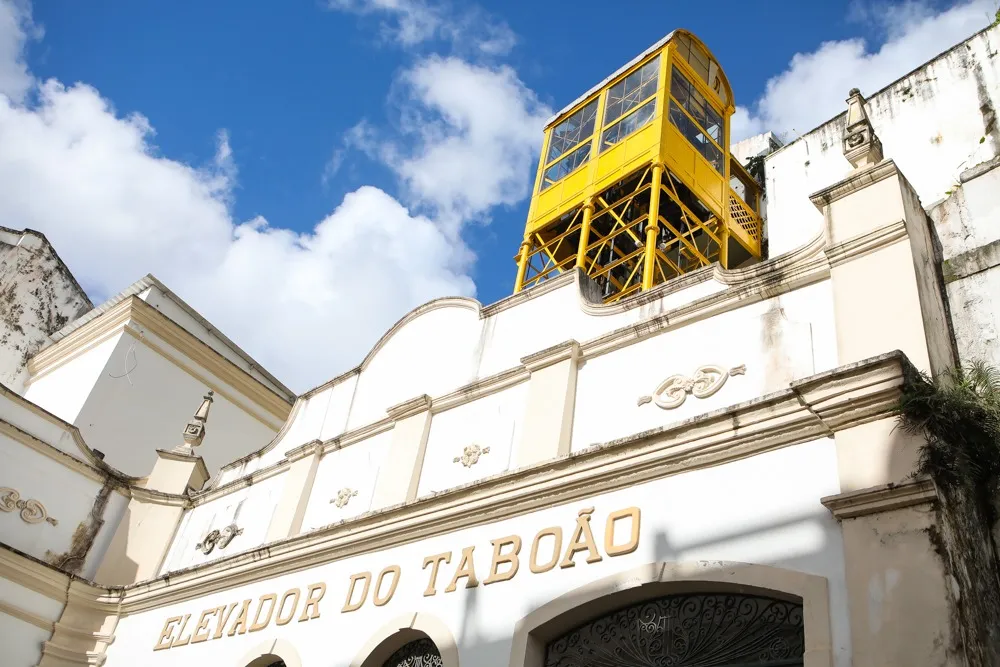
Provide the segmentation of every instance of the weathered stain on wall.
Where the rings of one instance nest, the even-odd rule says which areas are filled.
[[[21,394],[27,373],[26,366],[31,356],[48,344],[50,335],[93,308],[92,303],[45,237],[41,234],[30,230],[18,231],[0,227],[0,382]]]

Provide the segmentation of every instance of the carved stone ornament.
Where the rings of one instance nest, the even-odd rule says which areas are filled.
[[[9,487],[0,487],[0,511],[8,513],[18,510],[20,517],[26,524],[36,524],[46,522],[55,527],[58,523],[56,519],[48,515],[46,508],[40,501],[33,499],[22,499],[18,491]]]
[[[850,91],[847,101],[848,108],[843,149],[844,155],[857,170],[877,164],[883,160],[883,151],[881,142],[875,133],[865,108],[865,99],[856,87]]]
[[[221,550],[228,546],[235,537],[243,533],[243,529],[233,523],[220,530],[216,529],[208,533],[202,541],[195,547],[206,555],[210,554],[216,546]]]
[[[453,459],[453,463],[461,463],[464,467],[469,468],[476,464],[479,460],[481,456],[488,454],[490,451],[490,447],[481,448],[477,443],[465,447],[461,456]]]
[[[346,507],[352,498],[358,495],[358,491],[347,487],[345,487],[338,491],[336,497],[330,500],[330,503],[335,504],[337,508],[341,508]]]
[[[703,365],[690,377],[678,374],[669,377],[660,384],[651,396],[641,396],[636,403],[640,406],[652,402],[662,409],[667,410],[677,408],[683,404],[689,394],[701,399],[707,398],[717,393],[731,376],[745,375],[746,371],[745,364],[727,370],[723,367],[715,364]]]

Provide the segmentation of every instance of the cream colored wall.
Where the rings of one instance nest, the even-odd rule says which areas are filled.
[[[41,656],[42,644],[50,638],[52,630],[51,625],[59,620],[63,607],[63,603],[0,576],[0,644],[2,644],[2,664],[6,667],[36,667]]]

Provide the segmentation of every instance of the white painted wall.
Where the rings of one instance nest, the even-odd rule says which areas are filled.
[[[306,666],[346,667],[378,628],[397,615],[418,611],[435,616],[448,626],[459,646],[461,664],[479,667],[507,667],[515,623],[530,611],[593,580],[655,561],[731,560],[767,564],[826,577],[829,581],[835,666],[850,666],[850,643],[840,528],[818,498],[838,492],[836,452],[832,440],[824,439],[743,460],[635,486],[631,488],[393,548],[378,553],[332,561],[322,566],[121,619],[106,667],[130,667],[138,661],[150,667],[210,664],[234,667],[241,656],[255,644],[278,638],[292,642]],[[571,531],[579,508],[596,507],[593,523],[598,541],[602,540],[604,520],[608,512],[635,504],[642,509],[642,534],[637,552],[588,565],[579,557],[577,567],[532,575],[524,564],[514,580],[443,594],[460,549],[474,544],[477,576],[486,578],[492,539],[516,533],[529,542],[540,529],[555,525]],[[269,627],[263,632],[230,637],[166,651],[152,652],[165,619],[248,598],[319,582],[328,584],[319,620]],[[356,613],[339,613],[346,596],[349,575],[368,570],[376,576],[383,567],[395,564],[403,569],[393,600],[381,608],[368,603]],[[439,575],[437,596],[423,597],[429,576],[420,567],[425,556],[452,550],[454,560]]]
[[[1000,39],[1000,27],[993,27],[878,92],[861,91],[870,96],[867,109],[876,133],[882,142],[886,158],[894,160],[927,207],[945,197],[958,182],[960,172],[1000,154],[1000,130],[995,123],[991,132],[984,127],[984,113],[1000,108],[1000,59],[993,56]],[[809,200],[810,195],[844,178],[852,168],[842,154],[845,114],[836,118],[806,134],[770,155],[766,161],[768,235],[771,256],[795,249],[822,231],[822,216]]]
[[[25,398],[69,423],[75,423],[95,383],[108,367],[113,355],[115,355],[123,334],[119,332],[50,371],[31,380],[24,393]],[[111,372],[119,374],[126,370],[120,363],[111,365]]]
[[[388,336],[368,360],[359,378],[348,420],[349,430],[386,418],[386,409],[423,394],[438,396],[475,380],[481,327],[477,304],[473,300],[450,300],[440,307],[432,307],[408,321]]]
[[[825,281],[767,301],[757,303],[653,337],[644,341],[586,361],[578,374],[572,445],[573,451],[693,417],[786,388],[790,382],[837,366],[836,345],[830,285]],[[667,411],[652,403],[638,404],[639,397],[653,395],[659,384],[676,373],[690,378],[700,366],[717,363],[726,370],[745,364],[747,374],[730,377],[716,394],[702,400],[689,394],[681,406]]]
[[[391,429],[358,443],[327,453],[320,461],[302,527],[304,532],[349,519],[378,508],[372,505],[374,491],[379,473],[386,461],[392,437]],[[358,495],[350,497],[346,505],[339,507],[334,502],[342,488]]]
[[[449,410],[433,415],[418,488],[418,496],[424,496],[466,484],[470,484],[487,477],[501,473],[511,468],[515,443],[519,441],[525,413],[528,383],[521,384]],[[462,457],[465,447],[474,445],[489,449],[475,464],[467,467],[454,459]]]
[[[160,573],[191,567],[229,555],[252,549],[264,543],[269,525],[272,518],[286,479],[286,474],[279,474],[251,486],[242,488],[222,497],[197,506],[185,512],[161,568]],[[206,555],[196,547],[210,531],[223,528],[235,522],[243,531],[224,549],[215,548],[211,553]]]
[[[52,459],[37,453],[0,433],[0,487],[14,488],[24,500],[33,499],[42,503],[50,516],[57,520],[57,526],[48,523],[28,524],[21,519],[18,511],[0,513],[0,541],[43,561],[49,561],[52,554],[63,554],[69,550],[74,532],[79,524],[87,519],[101,484],[69,470]]]

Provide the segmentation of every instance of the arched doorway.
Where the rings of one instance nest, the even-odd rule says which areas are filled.
[[[436,645],[428,638],[421,638],[405,644],[396,651],[383,663],[383,667],[443,667],[443,659]]]
[[[272,639],[260,643],[245,654],[242,659],[235,663],[234,667],[302,667],[301,661],[294,647],[289,641]]]
[[[646,600],[609,612],[552,639],[545,647],[544,667],[802,667],[805,648],[802,604],[755,594],[708,592],[675,594]]]

